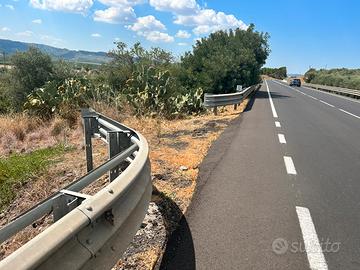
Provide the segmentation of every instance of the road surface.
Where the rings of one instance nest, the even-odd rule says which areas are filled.
[[[200,171],[204,175],[191,206],[179,229],[170,240],[161,265],[162,269],[360,269],[360,102],[302,87],[298,88],[290,87],[281,82],[267,80],[256,94],[252,104],[212,148]]]

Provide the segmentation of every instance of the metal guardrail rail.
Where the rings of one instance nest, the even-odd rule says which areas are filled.
[[[137,132],[113,120],[91,110],[82,110],[84,124],[85,138],[85,145],[88,173],[84,176],[21,215],[0,230],[0,244],[40,218],[52,214],[54,223],[44,231],[32,239],[0,262],[0,270],[59,269],[73,270],[82,269],[110,269],[119,260],[141,224],[146,213],[150,201],[152,190],[150,162],[148,157],[149,149],[145,138]],[[109,160],[93,170],[92,149],[91,137],[99,137],[109,144]],[[88,195],[80,192],[86,187],[97,180],[109,171],[109,183],[94,195]]]
[[[214,108],[214,113],[217,114],[217,107],[219,106],[234,105],[235,110],[236,109],[238,104],[239,104],[252,93],[258,89],[258,85],[254,85],[240,91],[234,92],[236,93],[222,94],[213,94],[205,93],[204,97],[204,101],[203,105],[206,107],[210,108]]]
[[[315,84],[305,83],[302,85],[309,87],[319,90],[337,94],[354,98],[359,99],[360,97],[360,90],[344,88],[340,87],[328,86]]]

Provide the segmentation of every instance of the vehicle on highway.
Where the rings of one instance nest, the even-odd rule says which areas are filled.
[[[291,79],[289,85],[292,86],[296,86],[300,87],[301,85],[301,80],[299,79]]]

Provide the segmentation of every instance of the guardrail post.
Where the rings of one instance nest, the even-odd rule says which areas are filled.
[[[109,152],[109,159],[110,159],[118,154],[122,151],[127,148],[131,145],[130,141],[126,133],[117,131],[113,132],[110,131],[108,134]],[[114,180],[121,172],[121,164],[112,169],[109,173],[109,178],[110,182]]]
[[[97,130],[98,129],[97,122],[97,113],[92,110],[86,109],[81,109],[81,114],[83,118],[84,130],[85,151],[86,156],[87,168],[87,172],[89,172],[94,169],[93,168],[92,144],[92,140],[91,142],[92,137]]]
[[[215,116],[218,114],[218,110],[216,105],[213,109],[213,112]]]
[[[238,106],[238,104],[234,104],[234,110],[237,110]]]
[[[93,166],[92,147],[92,143],[91,139],[93,134],[92,133],[92,124],[93,118],[91,117],[85,117],[83,118],[84,122],[84,132],[85,144],[85,148],[87,167],[87,172],[90,172],[92,169],[93,171]]]

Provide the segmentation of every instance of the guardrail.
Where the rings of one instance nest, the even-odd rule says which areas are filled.
[[[217,107],[219,106],[234,105],[234,109],[237,109],[237,105],[239,104],[252,93],[258,89],[258,85],[254,85],[240,91],[234,92],[236,93],[222,94],[213,94],[205,93],[204,97],[204,101],[203,105],[206,107],[210,108],[214,108],[214,113],[216,116],[217,112]]]
[[[354,98],[359,99],[360,97],[360,90],[351,89],[339,87],[329,86],[315,84],[305,83],[302,85],[310,87],[315,89],[324,91],[337,94]]]
[[[113,120],[91,110],[82,110],[85,135],[85,144],[88,173],[84,176],[21,215],[0,230],[0,244],[37,220],[52,213],[54,223],[44,231],[38,235],[0,262],[0,269],[18,270],[27,269],[64,269],[68,270],[83,269],[110,269],[119,260],[141,224],[146,213],[151,197],[152,189],[150,163],[148,157],[149,149],[145,138],[137,132]],[[97,137],[109,144],[109,160],[93,170],[91,137]],[[109,183],[94,195],[88,195],[80,192],[109,171]]]

